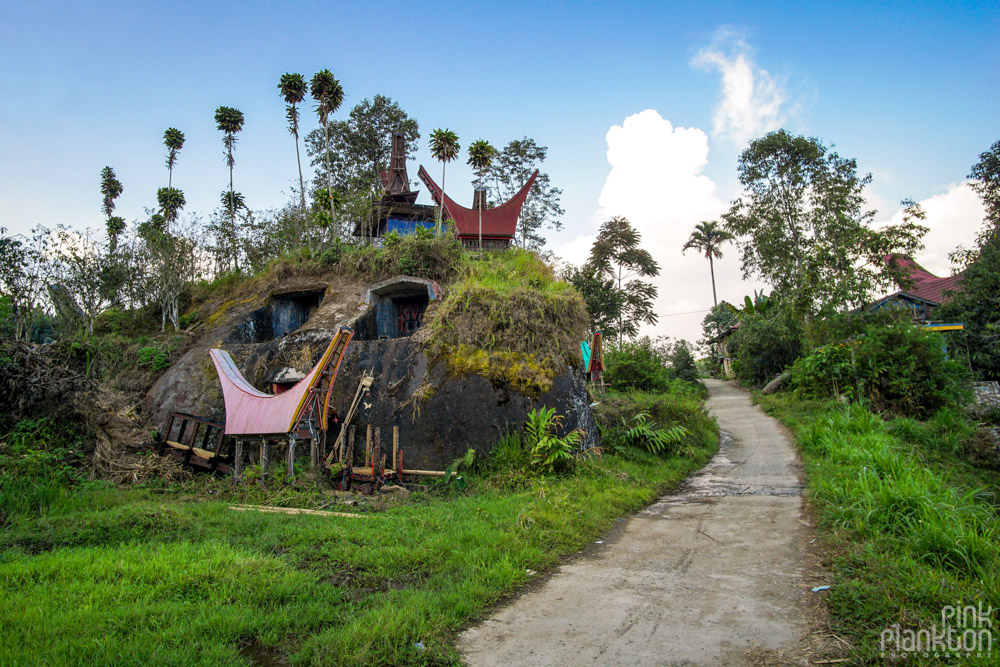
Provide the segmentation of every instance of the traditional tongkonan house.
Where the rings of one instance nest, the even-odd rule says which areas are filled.
[[[502,249],[510,247],[513,241],[517,222],[524,203],[538,174],[537,169],[531,176],[518,193],[506,202],[492,208],[485,208],[485,190],[476,190],[472,209],[461,206],[444,193],[431,178],[425,169],[421,166],[418,175],[430,190],[435,202],[440,205],[443,193],[444,218],[454,220],[457,235],[466,247],[481,247],[491,249]]]
[[[442,219],[454,221],[456,234],[466,247],[492,249],[509,248],[513,241],[520,213],[538,174],[537,169],[520,190],[510,200],[492,208],[487,206],[485,189],[475,190],[472,208],[462,207],[444,192],[442,205],[442,191],[421,165],[418,174],[427,186],[434,201],[433,205],[416,203],[419,192],[410,188],[406,166],[406,140],[400,132],[394,132],[389,170],[381,173],[382,197],[372,215],[370,229],[364,229],[360,222],[354,229],[355,236],[381,238],[391,232],[410,234],[419,228],[434,229],[437,222],[438,206],[442,207]]]

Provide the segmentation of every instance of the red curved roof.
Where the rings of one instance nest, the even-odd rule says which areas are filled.
[[[503,204],[482,211],[482,236],[513,238],[520,212],[538,174],[537,169],[517,194]],[[476,237],[479,233],[479,210],[467,208],[458,204],[445,193],[443,196],[446,215],[454,221],[460,237]],[[441,189],[431,178],[422,165],[417,173],[429,189],[435,202],[441,204]]]
[[[928,271],[907,255],[887,255],[884,259],[887,265],[893,263],[898,267],[912,280],[912,285],[901,291],[906,294],[939,304],[945,303],[951,300],[950,292],[962,292],[962,273],[953,276],[943,277],[938,277]]]

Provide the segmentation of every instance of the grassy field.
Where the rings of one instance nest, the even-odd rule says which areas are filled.
[[[881,654],[880,633],[897,622],[903,631],[942,627],[942,607],[982,603],[983,608],[1000,607],[1000,522],[997,517],[998,474],[968,465],[961,446],[971,427],[960,414],[945,409],[924,424],[904,417],[886,422],[857,405],[848,407],[830,402],[804,402],[782,396],[760,397],[761,406],[791,427],[798,439],[806,470],[810,500],[817,513],[822,536],[828,548],[834,577],[828,599],[835,630],[851,639],[856,648],[852,656],[860,664],[884,664],[894,660]],[[992,613],[994,653],[989,656],[905,655],[906,664],[997,664],[1000,654],[1000,638],[995,629],[1000,617]]]
[[[365,664],[454,664],[458,658],[452,643],[455,633],[493,604],[606,531],[621,516],[647,503],[708,460],[715,446],[702,441],[683,456],[655,457],[634,451],[581,464],[571,476],[521,479],[518,490],[495,488],[487,476],[472,476],[472,485],[464,492],[418,494],[354,518],[264,514],[229,510],[230,497],[218,498],[229,481],[119,490],[86,484],[38,517],[20,518],[0,536],[0,664]],[[285,505],[331,498],[317,489],[279,498]]]

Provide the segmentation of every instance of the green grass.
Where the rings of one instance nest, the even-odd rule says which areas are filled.
[[[864,664],[881,664],[879,632],[897,622],[904,629],[942,628],[941,609],[948,605],[971,604],[1000,607],[1000,523],[996,514],[998,483],[997,474],[970,466],[962,457],[961,438],[968,434],[970,426],[956,413],[940,413],[924,424],[908,418],[885,422],[858,405],[844,406],[831,402],[805,402],[782,396],[760,397],[763,407],[789,425],[797,435],[806,470],[810,502],[816,511],[822,536],[828,547],[834,579],[828,599],[835,630],[850,637],[857,648],[852,657]],[[913,656],[907,662],[952,664],[951,657]],[[994,651],[1000,651],[1000,637],[994,634]],[[993,664],[995,653],[981,664]]]
[[[0,538],[0,664],[252,664],[278,657],[294,664],[456,664],[453,636],[491,605],[530,581],[528,570],[542,571],[603,533],[616,518],[646,504],[706,461],[714,447],[703,447],[681,457],[660,458],[634,452],[626,458],[611,456],[578,465],[573,476],[523,479],[517,491],[496,488],[495,480],[474,477],[467,493],[421,494],[360,519],[229,511],[229,498],[207,501],[207,489],[221,490],[223,485],[200,480],[187,486],[117,490],[87,486],[74,495],[75,502],[53,505],[40,517],[21,517]],[[288,504],[296,499],[287,491],[278,501]]]

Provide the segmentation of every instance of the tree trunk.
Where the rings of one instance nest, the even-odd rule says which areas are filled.
[[[326,168],[327,194],[331,218],[331,225],[336,227],[336,220],[334,211],[332,191],[332,183],[329,162],[329,143],[328,120],[323,123],[324,127],[324,139],[325,143],[324,160]]]
[[[443,210],[445,187],[445,174],[446,162],[442,160],[442,176],[441,193],[439,207],[437,226],[437,235],[441,234],[443,218]]]
[[[303,222],[305,222],[306,216],[306,206],[304,194],[304,183],[301,165],[298,130],[297,114],[295,117],[295,129],[294,133],[296,152],[297,163],[300,182],[300,196],[303,218]],[[294,113],[296,107],[292,104],[293,112]]]
[[[714,275],[714,268],[713,259],[710,253],[709,255],[710,267],[712,285],[713,293],[713,305],[716,306],[718,305],[716,291],[716,287]]]
[[[479,203],[479,246],[480,252],[482,249],[482,211],[483,201],[484,197],[481,197]]]

